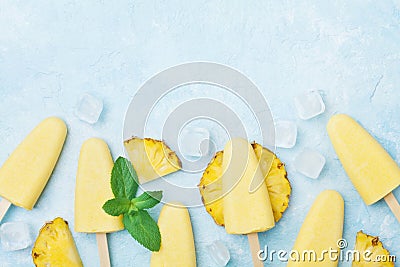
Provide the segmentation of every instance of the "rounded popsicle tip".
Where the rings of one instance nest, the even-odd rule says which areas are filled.
[[[82,148],[81,149],[92,147],[100,147],[107,148],[108,151],[108,146],[105,141],[99,138],[93,137],[88,139],[82,144]]]
[[[54,132],[61,132],[66,134],[67,132],[67,128],[66,124],[61,118],[53,116],[54,117],[49,117],[43,120],[36,128],[43,127],[47,127],[45,128],[50,129]]]
[[[320,198],[329,199],[329,201],[340,204],[344,204],[344,201],[342,195],[338,192],[334,190],[323,190],[318,197]]]
[[[224,165],[223,163],[224,168],[227,168],[230,162],[233,160],[232,157],[235,156],[235,158],[241,158],[243,162],[248,162],[249,157],[251,156],[247,153],[252,152],[253,152],[253,150],[250,143],[245,139],[240,137],[234,137],[234,138],[229,139],[224,148]]]
[[[169,211],[170,210],[188,210],[186,206],[182,203],[177,201],[171,201],[173,202],[169,202],[165,203],[162,209],[163,210]]]
[[[330,133],[344,127],[343,125],[347,124],[350,122],[352,123],[356,121],[351,117],[349,115],[343,114],[334,114],[330,119],[327,125],[328,134],[329,133]]]
[[[240,145],[250,145],[249,143],[246,139],[239,137],[235,137],[229,140],[228,141],[225,146],[225,149],[230,148],[235,144]]]

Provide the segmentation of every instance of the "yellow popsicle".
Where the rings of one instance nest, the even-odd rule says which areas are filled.
[[[0,169],[0,196],[6,199],[15,205],[31,210],[34,206],[46,185],[49,178],[53,171],[63,147],[67,132],[67,128],[65,124],[61,119],[55,117],[51,117],[44,120],[32,130],[30,134],[23,140],[9,157]]]
[[[113,166],[113,161],[108,146],[103,140],[96,138],[91,138],[84,142],[81,148],[79,159],[76,181],[75,196],[75,231],[89,233],[107,233],[122,230],[124,227],[122,221],[122,216],[114,217],[107,214],[102,208],[103,204],[108,200],[114,197],[111,189],[110,182],[111,173]]]
[[[314,266],[332,267],[337,266],[339,254],[340,250],[338,246],[338,241],[342,238],[344,214],[344,202],[342,196],[337,192],[333,190],[325,190],[316,198],[302,225],[289,258],[288,267],[295,266],[305,267]],[[338,251],[330,256],[329,251]]]
[[[196,258],[193,234],[188,210],[180,204],[173,203],[175,204],[166,204],[162,209],[158,220],[158,224],[161,235],[161,246],[159,251],[152,253],[150,266],[153,267],[161,267],[159,266],[168,267],[196,267]],[[178,206],[172,206],[174,205],[180,205]]]
[[[274,227],[275,223],[268,192],[266,186],[258,186],[255,190],[251,190],[251,185],[253,181],[257,181],[263,185],[264,177],[259,167],[259,163],[252,147],[247,140],[240,138],[234,138],[225,145],[223,160],[223,177],[222,175],[223,191],[227,193],[223,198],[223,207],[225,226],[226,232],[230,234],[246,234],[258,232],[262,232]]]
[[[332,116],[328,124],[327,129],[334,148],[346,172],[357,190],[367,205],[371,205],[384,197],[400,185],[400,169],[398,165],[377,141],[360,125],[353,119],[347,115],[341,114]]]

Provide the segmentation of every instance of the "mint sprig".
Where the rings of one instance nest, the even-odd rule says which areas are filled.
[[[162,197],[162,191],[151,191],[142,193],[140,196],[136,197],[139,184],[137,174],[130,161],[123,157],[119,157],[114,164],[111,175],[111,187],[115,198],[107,201],[103,206],[103,210],[108,214],[114,216],[118,216],[123,215],[123,222],[125,227],[134,239],[146,248],[152,251],[159,251],[161,242],[161,235],[157,224],[147,211],[147,209],[151,208],[158,204]]]

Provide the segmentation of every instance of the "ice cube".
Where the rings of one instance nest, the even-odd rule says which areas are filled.
[[[29,227],[26,223],[20,222],[9,222],[7,223],[3,223],[0,227],[0,237],[1,243],[3,250],[7,251],[11,251],[20,250],[29,247],[33,241],[30,234]]]
[[[75,114],[79,119],[88,123],[93,124],[97,122],[103,109],[103,104],[102,100],[92,95],[88,94],[83,94],[85,95],[82,95],[77,105],[75,110]]]
[[[281,120],[283,121],[277,121],[275,124],[275,143],[277,147],[286,148],[292,148],[296,144],[297,134],[297,127],[295,123],[291,121],[285,121]]]
[[[183,156],[196,157],[200,157],[208,154],[209,150],[210,135],[207,129],[203,128],[195,127],[197,128],[184,128],[181,132],[179,136],[179,147],[180,151]]]
[[[229,251],[221,240],[217,240],[207,246],[209,254],[213,260],[214,260],[217,265],[222,267],[226,266],[230,259],[230,255]]]
[[[294,168],[300,173],[306,176],[314,179],[318,178],[324,166],[326,161],[324,157],[318,152],[314,150],[308,149],[306,149],[298,155],[297,156],[294,161]]]
[[[294,100],[296,109],[297,109],[298,115],[301,119],[306,120],[310,119],[317,116],[321,114],[325,111],[325,105],[321,96],[317,91],[311,91],[311,92],[304,94],[296,96]]]

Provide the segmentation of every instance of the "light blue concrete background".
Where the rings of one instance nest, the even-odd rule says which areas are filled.
[[[40,120],[50,115],[58,115],[68,123],[69,133],[64,150],[54,173],[34,210],[28,212],[14,206],[5,217],[3,222],[24,221],[29,223],[35,236],[44,221],[61,215],[73,225],[73,199],[78,153],[83,140],[93,136],[103,137],[108,143],[115,157],[123,153],[121,142],[123,117],[130,100],[139,86],[155,73],[178,63],[199,60],[214,61],[232,66],[242,71],[258,85],[268,100],[275,117],[297,121],[299,129],[298,143],[293,150],[277,150],[278,155],[286,163],[293,189],[290,207],[274,229],[260,235],[260,242],[272,249],[291,249],[305,215],[317,194],[323,189],[330,188],[338,190],[345,199],[345,223],[344,236],[352,248],[356,232],[362,229],[373,235],[380,235],[386,247],[395,255],[400,256],[400,225],[391,214],[385,203],[381,202],[366,209],[345,174],[330,145],[325,129],[326,122],[333,113],[346,112],[358,119],[372,132],[396,160],[400,162],[400,1],[390,1],[155,1],[20,1],[2,0],[0,4],[0,162],[3,162],[21,140]],[[229,266],[251,266],[246,237],[227,235],[222,228],[215,225],[203,208],[190,209],[196,243],[198,266],[215,266],[209,256],[206,246],[215,239],[221,239],[227,244],[232,256]],[[137,244],[126,231],[108,235],[113,266],[148,266],[150,253]],[[294,157],[305,147],[315,148],[327,157],[327,163],[319,180],[312,180],[297,174],[291,165]],[[293,96],[311,90],[320,90],[328,109],[324,114],[309,121],[298,120],[293,105]],[[73,114],[74,107],[82,92],[90,92],[104,100],[105,108],[100,122],[92,126],[78,120]],[[85,266],[99,266],[94,235],[73,233]],[[0,266],[32,266],[30,248],[19,252],[0,252]],[[268,262],[269,266],[284,266],[283,262]],[[156,219],[159,207],[151,213]],[[400,188],[394,193],[400,200]],[[348,262],[340,266],[351,266]]]

